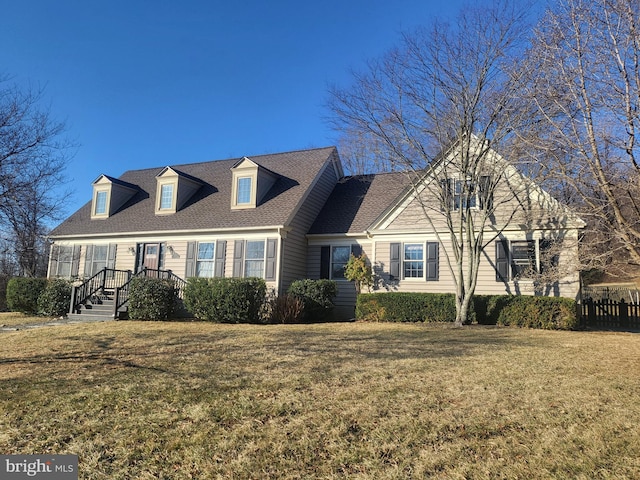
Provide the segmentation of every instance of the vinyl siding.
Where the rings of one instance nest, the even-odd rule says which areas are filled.
[[[327,200],[337,181],[335,170],[331,161],[327,161],[317,180],[295,216],[292,220],[290,225],[291,229],[284,239],[282,248],[281,271],[282,278],[280,283],[283,291],[287,290],[292,281],[308,277],[308,251],[306,234]]]

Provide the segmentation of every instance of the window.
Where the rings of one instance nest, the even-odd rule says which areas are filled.
[[[65,278],[70,278],[72,273],[72,268],[74,253],[74,248],[71,246],[59,246],[58,249],[57,256],[56,271],[54,272],[55,276]]]
[[[404,244],[403,273],[404,278],[422,278],[424,275],[424,244]]]
[[[237,181],[237,199],[236,203],[240,205],[241,204],[247,204],[251,203],[251,194],[252,186],[251,177],[240,177]]]
[[[264,266],[265,244],[264,240],[258,241],[246,241],[246,248],[244,270],[244,277],[257,277],[264,278]]]
[[[412,279],[423,279],[427,281],[439,281],[439,242],[427,242],[425,243],[390,243],[389,271],[389,276],[390,280]]]
[[[496,241],[496,260],[495,264],[496,272],[496,280],[502,282],[512,280],[532,278],[536,273],[540,273],[543,267],[543,263],[547,263],[552,266],[557,265],[558,260],[557,255],[545,254],[551,257],[547,262],[540,258],[549,248],[550,242],[543,239],[539,241],[535,240],[513,241],[502,240]]]
[[[91,248],[87,248],[87,256],[85,260],[86,264],[86,268],[85,275],[90,276],[94,275],[103,269],[107,266],[108,245],[95,245]]]
[[[493,207],[491,176],[481,176],[477,183],[471,179],[464,180],[451,178],[442,181],[443,197],[445,204],[454,210],[479,208],[483,210],[490,209]]]
[[[214,277],[215,243],[211,242],[199,242],[198,246],[196,264],[196,277]]]
[[[159,208],[161,210],[167,210],[173,208],[173,190],[174,184],[162,184],[161,187],[160,201]]]
[[[511,248],[512,270],[514,278],[523,278],[530,277],[533,273],[537,272],[536,253],[536,240],[528,240],[526,241],[515,241],[511,242]]]
[[[345,279],[345,269],[346,265],[349,260],[351,252],[351,246],[332,246],[331,263],[331,268],[330,270],[332,279]]]
[[[95,202],[94,215],[103,215],[107,213],[107,199],[108,191],[98,191],[95,198]]]

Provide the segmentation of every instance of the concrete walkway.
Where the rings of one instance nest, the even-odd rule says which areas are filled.
[[[0,333],[5,332],[10,332],[31,329],[45,327],[57,326],[69,324],[90,323],[96,322],[113,321],[115,320],[93,319],[70,319],[66,317],[57,318],[48,320],[43,319],[43,322],[28,323],[16,325],[4,325],[0,324]]]

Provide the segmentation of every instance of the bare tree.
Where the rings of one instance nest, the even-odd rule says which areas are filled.
[[[589,226],[584,238],[582,254],[583,268],[603,268],[621,274],[629,273],[629,264],[637,269],[640,264],[640,163],[638,157],[638,138],[640,122],[640,5],[636,0],[560,0],[544,17],[537,30],[534,43],[526,62],[522,62],[523,74],[531,81],[524,93],[532,101],[538,121],[531,151],[543,152],[549,161],[549,171],[555,173],[573,204]]]
[[[64,124],[53,120],[48,111],[41,108],[42,90],[22,89],[4,79],[0,79],[0,226],[5,244],[12,247],[16,262],[20,267],[22,275],[34,276],[42,273],[42,265],[47,253],[44,238],[48,222],[59,219],[62,213],[66,194],[59,188],[65,184],[64,173],[73,144],[63,137]]]
[[[331,93],[330,107],[334,115],[334,128],[350,135],[357,131],[360,138],[375,138],[376,153],[371,156],[384,164],[376,170],[397,170],[406,172],[413,189],[413,200],[420,203],[423,218],[442,244],[451,245],[443,252],[456,289],[456,324],[467,322],[471,300],[475,292],[480,261],[484,250],[519,213],[534,221],[529,194],[538,187],[524,178],[509,159],[502,157],[495,152],[509,152],[510,158],[518,159],[519,137],[513,133],[532,120],[531,112],[520,98],[524,80],[514,67],[524,50],[528,32],[527,11],[508,1],[499,1],[492,4],[463,9],[454,25],[436,21],[428,28],[404,36],[401,46],[379,60],[370,62],[366,73],[356,74],[353,85],[347,89],[334,88]]]

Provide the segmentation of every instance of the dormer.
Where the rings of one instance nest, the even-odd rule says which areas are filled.
[[[199,190],[203,183],[197,179],[181,172],[171,167],[166,166],[156,177],[157,185],[155,211],[156,215],[162,215],[175,213],[182,208],[193,195]]]
[[[232,184],[231,209],[243,209],[254,208],[259,205],[266,194],[278,179],[278,175],[259,165],[248,158],[244,157],[231,168],[232,174]]]
[[[138,188],[134,185],[130,184],[103,174],[92,183],[93,189],[93,193],[91,211],[91,219],[104,219],[108,218],[115,213],[138,192]]]

